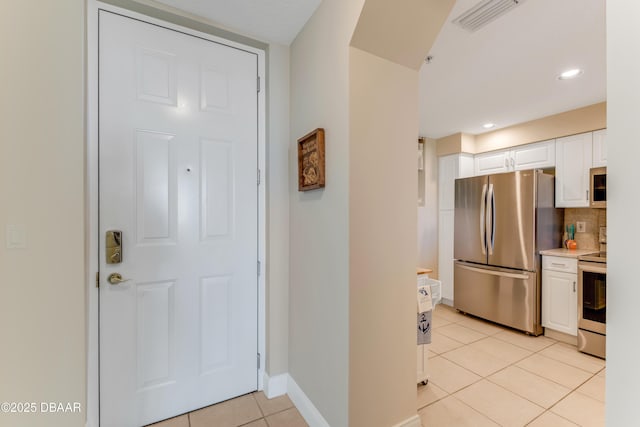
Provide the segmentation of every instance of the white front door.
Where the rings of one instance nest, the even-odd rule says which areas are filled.
[[[100,415],[102,427],[124,427],[145,425],[256,390],[257,386],[257,145],[257,54],[101,10],[99,16],[100,350]],[[122,263],[107,264],[106,233],[111,230],[122,231]],[[107,278],[117,272],[125,281],[112,285]]]

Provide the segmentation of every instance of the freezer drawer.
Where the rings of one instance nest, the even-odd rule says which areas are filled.
[[[463,312],[536,335],[542,334],[542,329],[540,319],[540,285],[537,273],[482,266],[456,261],[454,268],[454,307]]]

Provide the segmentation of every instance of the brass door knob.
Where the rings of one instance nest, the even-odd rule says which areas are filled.
[[[122,275],[118,273],[113,273],[109,275],[107,279],[110,284],[115,285],[125,282],[129,281],[131,279],[123,279]]]

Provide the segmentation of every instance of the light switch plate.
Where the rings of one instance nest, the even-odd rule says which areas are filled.
[[[576,221],[576,232],[581,233],[587,232],[586,231],[586,222],[582,221],[578,221],[577,223]]]
[[[6,249],[23,249],[27,247],[26,230],[25,226],[19,225],[6,225]]]

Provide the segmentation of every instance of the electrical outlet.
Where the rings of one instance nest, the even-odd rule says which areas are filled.
[[[576,230],[578,233],[582,233],[586,232],[586,222],[582,221],[578,221],[576,224]]]

